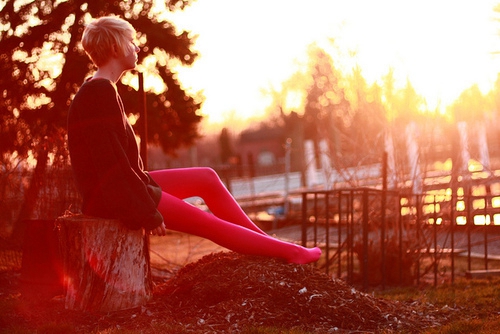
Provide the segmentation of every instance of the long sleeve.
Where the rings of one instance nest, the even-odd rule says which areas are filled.
[[[160,225],[163,220],[161,215],[156,208],[162,191],[143,170],[134,133],[125,116],[122,104],[113,84],[106,80],[96,80],[84,84],[74,99],[70,109],[68,121],[68,138],[71,160],[76,180],[83,197],[83,213],[108,218],[114,218],[122,220],[126,226],[132,229],[144,228],[151,229]]]

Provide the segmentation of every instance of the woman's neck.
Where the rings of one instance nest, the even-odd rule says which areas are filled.
[[[110,64],[106,64],[106,65],[99,67],[95,73],[93,77],[96,78],[102,78],[107,79],[115,83],[118,81],[123,73],[123,71]]]

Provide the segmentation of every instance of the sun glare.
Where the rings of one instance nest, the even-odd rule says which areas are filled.
[[[192,67],[187,68],[172,63],[184,88],[193,95],[202,91],[205,98],[201,111],[206,117],[205,125],[220,125],[231,119],[239,118],[243,121],[265,116],[273,102],[272,90],[283,90],[284,82],[289,82],[297,72],[303,72],[308,60],[308,47],[314,42],[330,54],[336,67],[345,75],[352,75],[357,68],[368,85],[382,83],[383,77],[392,70],[397,88],[403,88],[409,81],[417,93],[425,99],[425,108],[442,113],[468,88],[476,84],[483,95],[492,89],[500,71],[498,21],[493,20],[493,9],[498,0],[470,1],[445,0],[441,1],[357,0],[341,2],[326,0],[313,0],[306,5],[299,0],[247,1],[214,0],[212,1],[195,1],[183,11],[169,12],[156,1],[159,16],[171,21],[180,29],[191,31],[193,37],[197,36],[194,48],[200,55]],[[166,87],[157,73],[158,64],[169,62],[161,53],[154,52],[137,69],[145,75],[145,89],[157,93],[165,91]],[[39,51],[38,67],[54,78],[60,74],[63,55],[54,52],[49,41]],[[286,87],[290,92],[283,95],[281,103],[285,111],[302,111],[305,99],[305,84],[298,82],[295,87]],[[137,74],[129,73],[122,79],[134,88],[138,88]],[[55,84],[51,78],[41,82],[47,89]],[[19,52],[13,56],[30,60],[30,55]],[[347,92],[356,90],[346,87]]]
[[[202,112],[208,116],[208,121],[221,121],[225,112],[235,110],[241,118],[248,118],[264,109],[262,90],[270,86],[277,87],[299,69],[305,58],[307,46],[314,43],[333,46],[336,65],[346,72],[360,66],[363,76],[369,84],[377,82],[392,69],[398,87],[404,87],[409,79],[418,94],[424,97],[428,109],[444,111],[463,91],[476,83],[484,94],[491,90],[500,70],[500,63],[494,53],[500,45],[500,38],[497,33],[498,23],[492,20],[495,1],[489,0],[475,2],[449,0],[438,1],[358,0],[342,2],[315,0],[304,6],[303,2],[282,0],[249,2],[224,0],[216,0],[209,2],[198,1],[184,11],[168,16],[179,28],[186,29],[198,36],[195,47],[201,55],[192,68],[178,70],[183,85],[194,91],[203,90],[206,97]],[[298,99],[289,95],[286,102],[296,106]]]
[[[302,106],[303,106],[305,99],[305,93],[301,91],[291,91],[293,92],[288,92],[285,97],[284,105],[283,106],[285,110],[289,110],[294,111],[292,110],[297,110]]]

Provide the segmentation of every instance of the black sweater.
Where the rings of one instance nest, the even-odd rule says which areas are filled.
[[[84,83],[74,98],[69,110],[68,123],[68,142],[71,161],[77,185],[83,197],[83,203],[82,210],[83,214],[104,218],[119,219],[128,227],[132,229],[138,229],[142,227],[149,230],[159,226],[163,220],[162,216],[157,210],[157,206],[161,197],[161,189],[143,169],[143,165],[133,130],[126,117],[123,104],[114,84],[110,81],[105,79],[94,79]]]

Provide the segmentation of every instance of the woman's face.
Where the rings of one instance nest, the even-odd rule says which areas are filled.
[[[136,67],[138,58],[137,54],[140,50],[135,41],[134,38],[130,38],[124,48],[124,53],[122,58],[125,70],[133,69]]]

